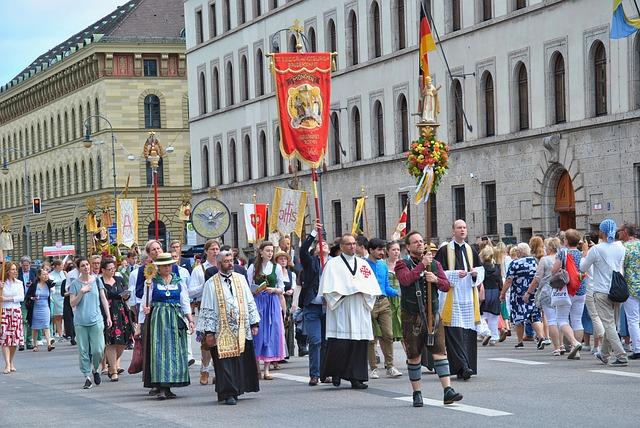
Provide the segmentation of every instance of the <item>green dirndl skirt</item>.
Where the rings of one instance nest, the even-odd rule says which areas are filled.
[[[144,386],[153,388],[162,387],[181,387],[190,385],[190,380],[188,366],[188,327],[183,318],[179,304],[163,303],[154,303],[150,316],[145,323],[148,327],[145,336],[146,345]]]

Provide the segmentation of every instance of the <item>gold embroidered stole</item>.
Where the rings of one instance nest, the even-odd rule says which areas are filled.
[[[454,291],[452,287],[447,293],[447,294],[442,313],[441,318],[446,326],[451,326],[453,315],[453,309]],[[473,296],[474,324],[480,324],[480,310],[479,297],[477,287],[473,287],[472,291]],[[455,244],[447,244],[447,258],[448,270],[455,270]],[[470,244],[465,244],[467,262],[472,270],[474,268],[473,253]]]
[[[239,357],[244,351],[245,347],[246,333],[245,328],[246,312],[244,291],[235,275],[231,275],[232,281],[233,295],[237,298],[239,307],[238,322],[238,334],[236,337],[231,328],[227,317],[226,298],[225,300],[220,273],[213,276],[214,287],[218,305],[220,326],[217,337],[217,346],[219,358]]]

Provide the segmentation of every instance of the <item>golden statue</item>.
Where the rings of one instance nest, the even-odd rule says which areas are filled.
[[[425,123],[437,123],[437,117],[440,112],[440,108],[438,92],[442,86],[435,87],[430,76],[425,77],[425,83],[422,92],[422,110],[421,121]]]

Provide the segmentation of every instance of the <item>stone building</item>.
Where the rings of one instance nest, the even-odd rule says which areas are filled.
[[[0,89],[0,152],[3,159],[3,173],[0,177],[0,216],[10,215],[15,249],[10,255],[17,257],[26,253],[40,258],[43,246],[60,241],[64,244],[74,244],[78,253],[85,254],[90,243],[86,229],[87,199],[91,197],[98,201],[97,213],[100,218],[100,201],[105,197],[112,211],[114,189],[112,156],[115,152],[115,185],[119,196],[128,184],[128,196],[138,198],[139,222],[139,243],[154,235],[154,205],[151,168],[141,155],[149,131],[154,131],[164,148],[172,146],[175,150],[163,158],[158,172],[160,233],[162,238],[181,235],[184,226],[177,216],[182,194],[190,192],[190,154],[188,142],[188,114],[183,7],[180,0],[132,0],[43,54]],[[92,146],[86,149],[83,142],[86,123],[91,125]],[[35,196],[42,199],[42,214],[32,214],[32,200]],[[117,141],[112,151],[112,134]],[[32,247],[27,249],[28,235]]]
[[[636,139],[640,100],[640,55],[636,39],[608,40],[611,6],[595,0],[572,1],[554,0],[450,0],[439,2],[425,1],[441,40],[438,51],[430,54],[431,73],[441,89],[440,138],[451,145],[451,167],[432,202],[432,229],[440,240],[448,239],[453,219],[465,218],[471,238],[487,234],[499,239],[526,240],[535,233],[550,234],[572,225],[585,232],[605,217],[635,221],[638,215],[640,156]],[[365,187],[370,236],[390,237],[406,200],[408,187],[415,184],[405,169],[406,150],[417,135],[415,126],[418,100],[418,36],[419,2],[400,0],[309,1],[257,0],[222,1],[186,0],[185,7],[194,201],[207,197],[207,189],[215,185],[232,212],[231,228],[225,236],[226,242],[242,246],[246,242],[240,203],[249,202],[254,192],[260,202],[270,202],[274,186],[288,186],[292,179],[278,149],[279,131],[275,98],[265,53],[278,49],[292,51],[296,44],[288,29],[296,18],[304,25],[309,50],[337,51],[337,69],[332,78],[332,126],[328,144],[327,169],[322,175],[324,223],[330,238],[351,229],[354,201]],[[410,206],[410,227],[424,230],[424,207]],[[298,175],[303,188],[310,190],[309,169],[302,168]],[[452,73],[447,73],[440,48],[444,49]]]

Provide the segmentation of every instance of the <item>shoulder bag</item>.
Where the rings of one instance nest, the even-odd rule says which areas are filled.
[[[552,274],[549,284],[552,288],[556,290],[560,290],[566,287],[569,283],[569,275],[566,269],[566,257],[562,257],[562,263],[561,267],[557,272]]]
[[[627,284],[622,273],[613,268],[602,255],[598,251],[598,254],[608,267],[612,268],[612,275],[609,293],[608,298],[613,302],[622,303],[626,301],[629,297],[629,293]]]

